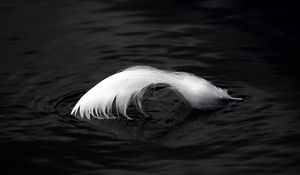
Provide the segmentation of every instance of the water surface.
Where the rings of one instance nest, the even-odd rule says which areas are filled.
[[[297,174],[299,167],[299,141],[300,137],[299,124],[299,83],[297,79],[298,67],[295,60],[299,57],[299,35],[296,23],[297,16],[293,4],[279,4],[275,2],[271,5],[259,2],[243,3],[236,0],[186,1],[139,1],[135,0],[121,1],[79,1],[38,1],[4,1],[0,3],[0,42],[1,57],[0,74],[1,83],[0,90],[0,130],[1,168],[11,174],[16,172],[48,174],[198,174]],[[164,69],[190,72],[207,79],[218,86],[229,89],[231,95],[245,98],[242,102],[229,105],[220,110],[204,113],[194,111],[189,115],[189,119],[163,129],[155,124],[142,128],[139,124],[90,122],[80,120],[69,115],[72,108],[79,98],[89,89],[101,80],[119,70],[134,65],[147,65]],[[164,116],[164,112],[157,115]]]

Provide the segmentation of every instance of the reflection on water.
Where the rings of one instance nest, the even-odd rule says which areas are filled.
[[[251,174],[296,174],[299,167],[299,108],[299,85],[296,79],[297,66],[293,60],[299,55],[297,48],[298,41],[292,23],[283,23],[289,13],[286,5],[282,6],[282,12],[276,16],[272,8],[255,1],[247,4],[232,0],[190,1],[153,1],[145,2],[133,0],[123,1],[60,1],[44,2],[32,0],[33,1],[0,2],[1,57],[0,74],[1,82],[0,129],[1,165],[12,173],[18,171],[35,173],[118,174]],[[219,110],[210,112],[192,111],[187,107],[173,108],[184,116],[167,124],[171,120],[161,120],[160,116],[169,117],[177,116],[170,111],[163,113],[154,113],[154,121],[139,120],[135,123],[124,121],[85,121],[69,116],[72,107],[87,90],[104,78],[123,68],[135,65],[150,65],[158,68],[191,72],[229,90],[232,95],[245,98],[243,102],[231,104]],[[148,103],[150,110],[153,105]],[[275,8],[281,6],[275,3]]]

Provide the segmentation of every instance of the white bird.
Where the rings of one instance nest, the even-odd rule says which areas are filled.
[[[211,109],[218,106],[220,100],[241,100],[241,98],[236,98],[232,97],[228,94],[226,89],[222,89],[215,86],[208,81],[193,74],[184,72],[170,72],[147,66],[133,66],[110,76],[101,81],[80,98],[80,99],[74,107],[71,113],[73,116],[79,115],[80,117],[90,119],[91,117],[99,119],[111,119],[118,118],[120,114],[126,118],[131,119],[126,113],[127,108],[131,102],[135,102],[139,110],[143,112],[141,102],[145,93],[152,85],[159,84],[163,84],[180,93],[183,98],[194,108],[201,110]],[[112,109],[116,109],[118,116],[113,115]]]

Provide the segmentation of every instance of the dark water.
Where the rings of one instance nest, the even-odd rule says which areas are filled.
[[[177,0],[151,1],[126,0],[122,1],[82,1],[78,0],[44,1],[4,1],[0,1],[0,50],[1,54],[0,75],[0,146],[1,174],[26,173],[51,174],[231,174],[296,174],[300,172],[300,155],[299,82],[297,76],[300,70],[296,61],[300,55],[299,28],[297,24],[299,17],[297,4],[253,1],[246,3],[238,0],[184,1]],[[181,122],[174,127],[162,128],[156,125],[143,129],[136,124],[89,122],[79,120],[69,115],[71,108],[86,91],[105,77],[123,68],[134,65],[148,65],[166,69],[191,72],[207,79],[219,86],[227,88],[232,95],[244,97],[244,101],[227,106],[220,110],[207,113],[192,112],[190,120]]]

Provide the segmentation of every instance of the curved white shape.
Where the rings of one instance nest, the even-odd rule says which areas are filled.
[[[196,76],[196,75],[184,72],[172,72],[161,70],[147,66],[134,66],[136,67],[131,67],[110,76],[100,82],[91,89],[85,94],[81,98],[74,107],[71,113],[73,115],[79,114],[81,118],[85,117],[89,119],[92,117],[100,119],[112,119],[117,117],[112,114],[113,105],[115,105],[117,112],[130,119],[126,113],[127,108],[132,101],[135,101],[139,109],[142,111],[141,101],[144,94],[149,86],[155,84],[165,84],[173,88],[183,96],[190,104],[193,108],[200,109],[206,109],[214,107],[220,99],[237,100],[242,100],[239,98],[234,98],[227,94],[227,90],[222,89],[215,86],[206,80]]]

